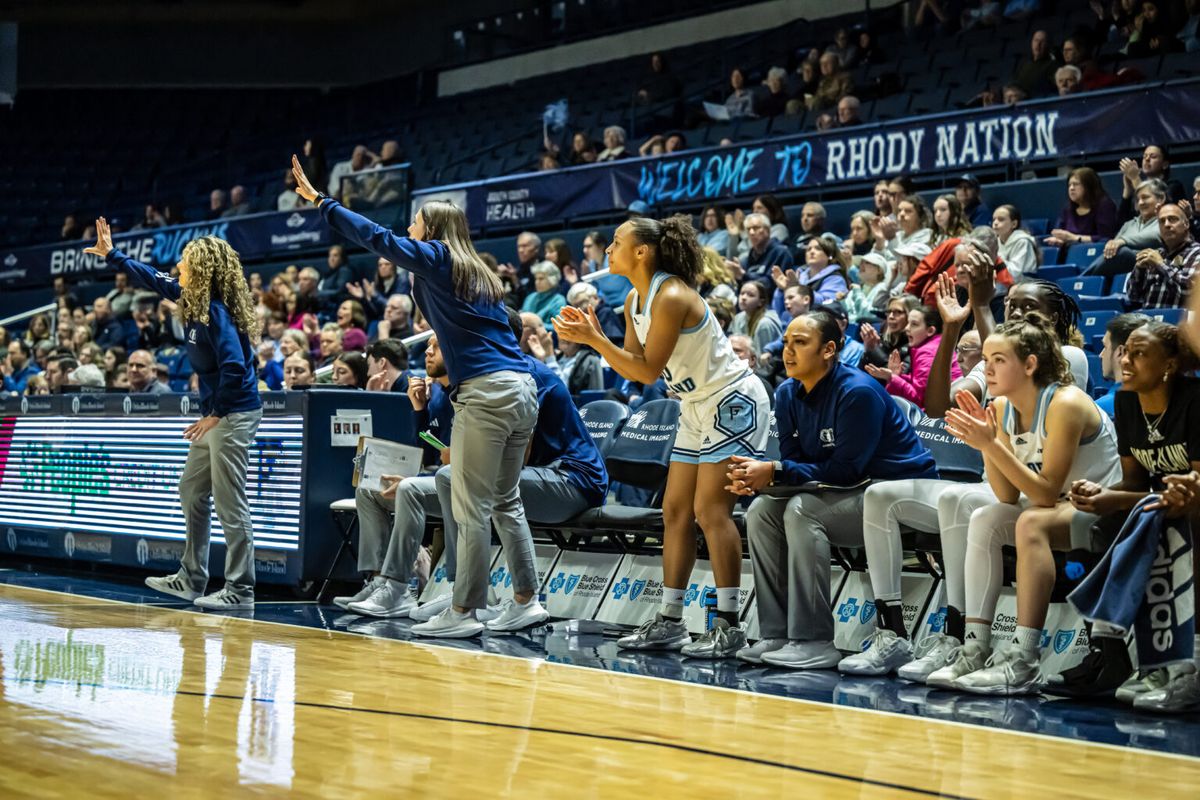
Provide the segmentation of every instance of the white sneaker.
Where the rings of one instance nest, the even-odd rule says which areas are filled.
[[[522,605],[511,599],[502,604],[500,614],[493,619],[486,622],[486,627],[489,631],[498,632],[516,631],[543,624],[550,616],[535,596],[530,598],[526,604]]]
[[[363,601],[370,597],[386,580],[382,575],[378,575],[365,581],[362,588],[355,594],[350,596],[337,596],[333,598],[333,604],[337,607],[343,610],[347,610],[350,604]]]
[[[195,591],[185,577],[179,573],[162,577],[148,577],[144,580],[146,586],[156,591],[175,596],[190,602],[201,596],[201,592]]]
[[[1039,653],[1031,653],[1012,644],[997,648],[987,660],[984,668],[962,676],[954,681],[953,687],[976,694],[1007,696],[1038,693],[1046,681],[1041,673]]]
[[[956,689],[955,682],[958,678],[984,668],[989,654],[989,648],[978,640],[970,640],[959,648],[958,652],[953,662],[946,666],[936,670],[928,675],[925,682],[928,685],[946,689]]]
[[[931,673],[951,665],[957,657],[962,643],[957,639],[942,632],[925,637],[917,645],[913,660],[897,668],[897,675],[901,680],[924,684]]]
[[[194,600],[194,605],[207,610],[232,610],[252,608],[254,604],[254,597],[239,594],[229,587],[225,587],[220,590],[207,596],[199,597]]]
[[[1158,712],[1177,713],[1194,709],[1200,707],[1200,677],[1194,664],[1187,663],[1172,666],[1167,669],[1169,680],[1164,687],[1143,693],[1134,699],[1133,704],[1135,709]]]
[[[367,598],[357,602],[350,603],[346,609],[351,612],[378,618],[388,618],[407,617],[417,606],[416,596],[409,592],[408,587],[389,579],[383,579],[383,583]]]
[[[484,628],[483,623],[479,622],[471,611],[460,613],[454,610],[452,606],[426,622],[411,626],[411,632],[419,636],[424,636],[446,638],[469,638],[480,634]]]
[[[864,651],[843,658],[837,665],[839,672],[844,674],[868,676],[885,676],[898,667],[909,662],[912,656],[912,648],[908,640],[899,636],[890,629],[876,628],[868,639]]]
[[[1145,693],[1160,689],[1166,686],[1170,677],[1166,668],[1158,668],[1142,675],[1136,674],[1132,676],[1116,690],[1115,696],[1118,701],[1132,705],[1138,696]]]
[[[814,669],[830,669],[836,667],[843,656],[831,642],[811,641],[790,641],[787,645],[776,650],[763,653],[762,662],[770,666],[805,670]]]
[[[736,655],[737,659],[752,664],[763,664],[763,654],[780,649],[788,644],[788,640],[781,638],[773,638],[771,639],[761,639],[752,646],[745,647],[738,651]]]
[[[453,595],[451,591],[415,608],[410,614],[410,618],[417,622],[426,622],[441,613],[452,605]]]
[[[476,619],[485,624],[498,618],[504,610],[504,603],[499,602],[495,603],[488,603],[485,608],[476,609],[475,613]]]

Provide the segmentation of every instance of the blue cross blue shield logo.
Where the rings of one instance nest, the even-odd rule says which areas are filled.
[[[1056,653],[1060,654],[1066,651],[1074,641],[1076,634],[1075,629],[1065,629],[1057,631],[1054,640],[1054,649]]]
[[[629,590],[629,580],[626,576],[614,585],[612,594],[614,599],[620,600]]]
[[[699,598],[699,592],[698,585],[695,583],[691,583],[684,596],[684,605],[689,606]]]
[[[634,581],[630,590],[630,601],[636,601],[645,588],[647,582],[644,578],[640,580]]]
[[[581,577],[581,574],[572,574],[566,579],[565,594],[569,595],[576,587]]]
[[[867,624],[872,620],[876,612],[876,608],[873,602],[864,602],[860,614],[860,619],[862,624]]]
[[[845,623],[853,619],[858,612],[858,598],[850,597],[838,607],[837,612],[840,622]]]
[[[559,572],[549,583],[551,593],[557,593],[565,584],[564,572]]]

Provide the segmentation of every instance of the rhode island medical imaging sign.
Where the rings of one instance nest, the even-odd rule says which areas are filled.
[[[1080,158],[1093,153],[1116,151],[1138,152],[1148,141],[1166,144],[1200,141],[1200,80],[1170,84],[1127,88],[1060,98],[869,125],[817,134],[774,138],[753,143],[688,151],[682,154],[606,163],[545,173],[535,173],[430,190],[443,193],[452,188],[464,201],[473,227],[545,221],[620,209],[637,199],[657,207],[842,183],[862,183],[901,173],[919,175],[959,173],[988,166]],[[422,192],[417,192],[414,202],[420,204]]]

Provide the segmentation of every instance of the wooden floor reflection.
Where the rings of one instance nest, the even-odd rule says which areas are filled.
[[[198,613],[78,598],[22,588],[0,586],[0,797],[218,797],[248,795],[301,797],[523,795],[527,797],[739,796],[862,797],[1195,796],[1200,763],[1193,759],[999,731],[566,666]]]

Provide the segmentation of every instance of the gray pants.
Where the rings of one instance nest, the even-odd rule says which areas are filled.
[[[506,552],[517,554],[528,551],[532,561],[532,539],[518,489],[518,481],[538,411],[536,386],[531,375],[503,370],[471,379],[459,385],[453,404],[455,412],[451,442],[451,514],[446,517],[457,524],[458,567],[462,568],[455,581],[453,601],[456,606],[470,609],[485,608],[489,581],[489,555],[493,522]],[[519,593],[536,589],[536,578],[530,583],[521,583],[522,576],[514,572],[514,590]],[[447,542],[452,538],[447,529]]]
[[[228,414],[200,440],[191,443],[178,488],[186,523],[187,539],[180,566],[195,591],[204,592],[207,586],[211,512],[214,505],[226,542],[225,585],[243,595],[253,596],[255,579],[253,530],[246,490],[249,447],[253,441],[262,417],[262,410]]]
[[[358,560],[358,569],[365,573],[379,573],[406,584],[413,575],[413,568],[424,534],[427,512],[438,516],[441,512],[434,476],[417,476],[402,480],[393,499],[386,499],[377,491],[357,489],[355,498],[360,530]]]
[[[755,584],[761,638],[784,638],[796,641],[832,641],[834,634],[832,610],[830,556],[831,545],[861,547],[863,543],[863,514],[865,489],[851,492],[827,492],[820,494],[798,494],[790,498],[760,496],[754,500],[746,514],[746,526]]]
[[[553,466],[543,467],[524,467],[520,472],[519,489],[522,505],[527,511],[527,518],[539,524],[556,524],[573,518],[588,508],[587,501],[575,486],[569,482],[564,473]],[[505,544],[504,551],[509,571],[520,591],[534,591],[538,584],[531,536],[526,539]],[[455,542],[457,537],[456,526],[447,512],[451,507],[452,485],[450,465],[441,468],[436,475],[437,490],[445,520],[445,564],[448,580],[456,581],[457,557]]]

